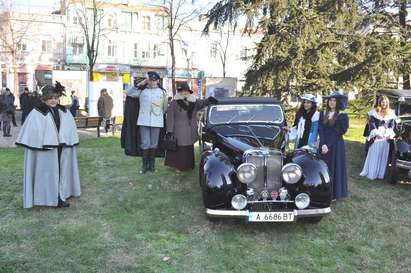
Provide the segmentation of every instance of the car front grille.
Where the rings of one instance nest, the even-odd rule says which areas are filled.
[[[281,174],[282,162],[282,157],[281,152],[274,150],[255,149],[257,150],[250,150],[245,152],[244,155],[245,162],[254,164],[257,169],[257,176],[254,182],[248,185],[255,190],[259,191],[264,190],[273,191],[277,191],[281,188],[282,184]]]
[[[295,206],[293,202],[256,202],[248,205],[248,209],[251,211],[260,211],[267,212],[279,210],[292,210],[296,207]]]

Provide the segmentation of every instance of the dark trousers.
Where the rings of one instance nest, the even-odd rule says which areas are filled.
[[[3,136],[6,136],[10,134],[10,132],[11,126],[10,121],[6,120],[3,120]]]
[[[13,126],[17,126],[15,115],[15,111],[13,111],[12,114],[12,120]]]

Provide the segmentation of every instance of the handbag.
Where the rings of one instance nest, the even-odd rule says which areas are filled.
[[[169,133],[165,135],[163,139],[162,144],[163,149],[171,151],[176,151],[177,149],[177,140],[174,136],[174,135]]]

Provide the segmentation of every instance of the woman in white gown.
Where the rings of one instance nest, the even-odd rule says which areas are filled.
[[[390,107],[388,98],[385,96],[381,96],[378,100],[375,108],[368,113],[369,118],[368,122],[369,122],[370,133],[368,137],[368,140],[370,144],[365,163],[360,175],[372,180],[377,179],[383,179],[384,177],[388,161],[390,146],[390,142],[395,136],[395,132],[394,132],[396,116],[394,112]]]

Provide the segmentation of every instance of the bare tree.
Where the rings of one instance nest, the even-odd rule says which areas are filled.
[[[82,0],[78,1],[72,1],[81,4],[76,7],[75,11],[78,18],[78,22],[81,27],[83,33],[85,38],[86,48],[86,54],[88,59],[89,73],[89,80],[92,81],[94,80],[93,75],[94,68],[99,52],[100,38],[105,35],[103,26],[102,21],[104,17],[104,12],[99,1],[95,0]]]
[[[217,50],[222,66],[223,77],[225,78],[226,76],[226,70],[227,56],[230,38],[230,33],[236,31],[231,29],[233,27],[227,26],[226,31],[227,32],[223,32],[225,31],[223,27],[219,27],[219,34],[220,38],[217,44]]]
[[[175,50],[176,44],[179,40],[179,32],[182,28],[187,27],[189,22],[199,15],[200,11],[194,8],[187,10],[187,6],[192,3],[192,1],[186,0],[166,0],[165,4],[167,11],[168,22],[167,26],[168,34],[168,42],[170,50],[171,59],[171,63],[172,91],[174,95],[176,92],[175,77],[176,65],[176,61]]]
[[[25,48],[24,40],[27,34],[29,27],[29,22],[26,20],[21,20],[13,19],[13,12],[10,8],[3,10],[0,14],[0,39],[2,46],[2,51],[6,60],[9,60],[10,56],[12,65],[14,82],[13,91],[18,101],[19,92],[18,73],[17,60],[21,55]]]

